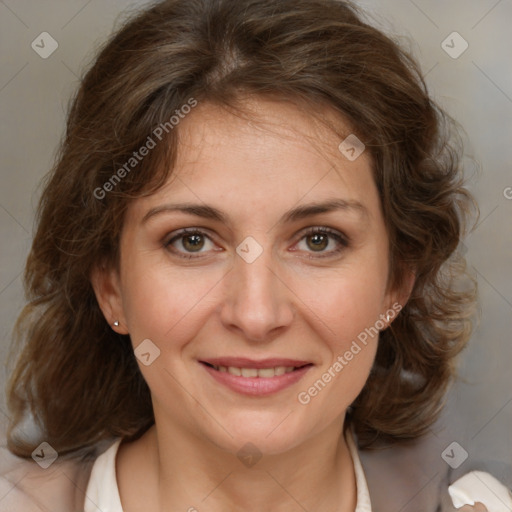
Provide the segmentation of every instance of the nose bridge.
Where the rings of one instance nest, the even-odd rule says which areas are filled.
[[[223,303],[221,317],[226,326],[235,326],[242,330],[246,338],[254,340],[263,340],[268,337],[270,332],[289,324],[293,316],[292,306],[288,289],[281,280],[271,247],[257,242],[254,238],[248,237],[238,246],[233,269],[229,273],[225,299]]]

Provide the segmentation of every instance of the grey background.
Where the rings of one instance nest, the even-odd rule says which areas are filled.
[[[433,0],[365,0],[358,3],[369,11],[374,23],[392,33],[419,59],[430,90],[436,100],[465,127],[468,140],[466,147],[470,187],[479,202],[482,217],[476,231],[465,240],[468,260],[478,278],[480,290],[481,322],[460,361],[460,380],[450,389],[444,422],[448,428],[447,439],[458,442],[469,454],[460,470],[480,467],[478,461],[487,461],[501,479],[512,486],[510,467],[512,460],[512,320],[512,282],[510,270],[512,259],[512,162],[512,69],[510,64],[512,0],[455,0],[448,2]],[[39,194],[39,181],[50,168],[63,132],[68,99],[77,86],[79,77],[106,36],[131,12],[145,3],[140,1],[112,0],[101,2],[97,0],[0,0],[0,79],[1,153],[0,226],[1,242],[0,265],[0,355],[5,362],[15,319],[23,304],[21,273],[30,246],[35,205]],[[58,43],[58,49],[47,59],[41,58],[31,47],[31,42],[42,32],[48,32]],[[456,30],[470,45],[458,59],[451,58],[441,47],[442,41]],[[3,394],[0,400],[0,427],[5,424],[7,413]],[[6,368],[0,367],[0,387],[4,387]],[[480,170],[473,164],[472,157],[480,163]]]

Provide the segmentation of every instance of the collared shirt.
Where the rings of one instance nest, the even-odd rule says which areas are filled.
[[[117,452],[122,439],[118,439],[114,444],[98,457],[94,463],[86,492],[86,499],[84,512],[123,512],[117,482],[115,464]],[[361,463],[353,432],[349,427],[346,438],[349,450],[352,458],[356,480],[357,492],[357,500],[355,512],[371,512],[371,503],[367,484],[364,472]]]

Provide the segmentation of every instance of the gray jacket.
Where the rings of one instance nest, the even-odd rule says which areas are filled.
[[[456,450],[445,450],[450,446],[449,439],[437,433],[416,441],[375,451],[358,450],[366,477],[372,503],[372,512],[456,512],[447,491],[448,485],[464,474],[475,469],[489,472],[510,488],[512,483],[512,466],[494,467],[488,463],[466,460],[455,471],[450,467],[458,464]],[[0,512],[82,512],[86,498],[85,493],[94,458],[81,462],[59,459],[47,469],[40,468],[32,459],[22,460],[14,457],[4,447],[0,453]],[[96,457],[108,447],[109,442],[97,447]]]

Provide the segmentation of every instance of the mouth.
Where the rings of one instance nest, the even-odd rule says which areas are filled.
[[[282,390],[298,382],[314,365],[310,362],[287,359],[269,359],[257,361],[243,358],[223,358],[221,359],[211,359],[198,361],[202,366],[215,381],[235,392],[246,395],[255,396],[267,396]]]
[[[307,366],[312,366],[312,363],[308,363],[296,366],[292,366],[276,365],[278,366],[260,368],[254,367],[241,367],[237,366],[215,365],[207,362],[201,361],[201,363],[219,372],[226,373],[239,377],[248,378],[272,378],[276,376],[280,376],[286,374],[296,371]]]

